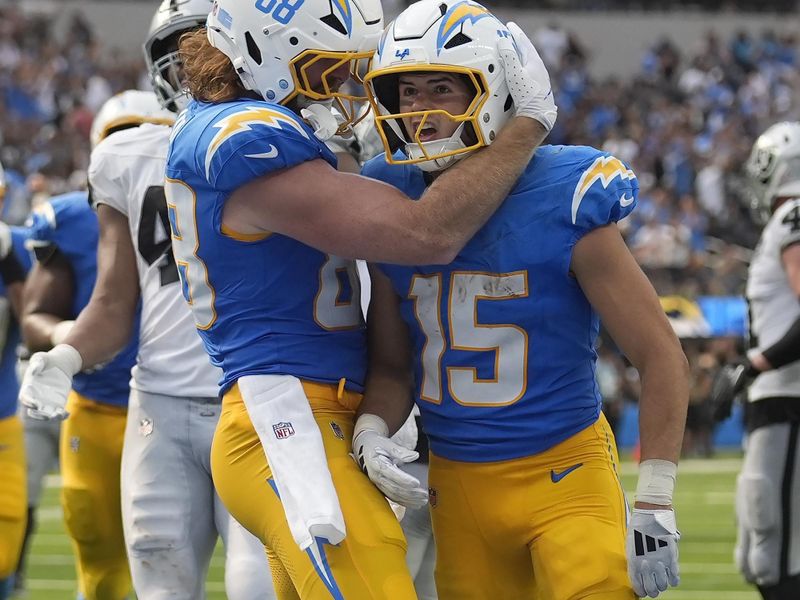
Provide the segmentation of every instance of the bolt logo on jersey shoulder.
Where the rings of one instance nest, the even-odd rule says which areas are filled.
[[[612,156],[601,156],[596,159],[589,168],[584,171],[577,184],[573,195],[572,208],[572,224],[576,223],[577,215],[580,204],[586,194],[598,180],[604,188],[608,188],[609,184],[617,177],[623,180],[631,180],[636,178],[635,174],[618,159]],[[619,200],[623,207],[630,205],[633,201],[633,197],[627,197],[623,195]]]
[[[453,5],[447,12],[442,19],[437,36],[437,55],[440,54],[445,45],[451,36],[463,23],[468,21],[474,23],[482,18],[493,17],[486,8],[478,4],[467,1]]]
[[[205,166],[206,177],[210,177],[210,166],[214,155],[223,143],[237,134],[252,130],[253,126],[266,126],[279,129],[290,128],[298,132],[306,139],[310,139],[303,127],[294,119],[283,113],[265,106],[249,106],[243,110],[226,116],[212,126],[220,130],[210,142],[206,155]],[[271,145],[264,155],[253,155],[252,158],[273,158],[277,156],[277,150]]]

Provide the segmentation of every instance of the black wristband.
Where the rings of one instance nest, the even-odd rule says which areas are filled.
[[[12,249],[7,256],[0,261],[0,277],[6,286],[19,282],[24,282],[26,275],[25,271]]]
[[[800,359],[800,318],[798,318],[780,340],[779,340],[761,353],[773,368],[777,369]]]

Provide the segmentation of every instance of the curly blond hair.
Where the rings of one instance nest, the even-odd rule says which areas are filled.
[[[180,39],[179,48],[187,85],[192,96],[197,100],[207,102],[223,102],[246,96],[253,95],[242,84],[232,64],[226,55],[211,45],[207,37],[206,27],[182,35]]]

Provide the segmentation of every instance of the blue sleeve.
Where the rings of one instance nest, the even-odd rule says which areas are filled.
[[[212,136],[205,147],[204,167],[207,180],[218,191],[232,191],[258,177],[316,159],[324,159],[335,168],[337,164],[335,156],[296,115],[286,109],[265,103],[246,106],[219,116],[207,131],[207,135]]]
[[[58,196],[45,203],[30,215],[29,219],[30,239],[29,246],[33,249],[38,261],[47,260],[56,248],[68,256],[81,256],[96,252],[99,228],[96,215],[89,204],[88,195],[85,191]]]
[[[32,261],[30,254],[27,248],[26,242],[30,235],[29,228],[12,226],[11,229],[13,247],[15,255],[26,272],[30,270]]]
[[[385,159],[385,155],[381,153],[364,164],[361,171],[361,175],[389,184],[397,188],[413,199],[419,199],[427,187],[422,171],[414,165],[404,165],[388,164]],[[403,158],[401,154],[398,158]]]
[[[56,247],[55,239],[56,223],[56,216],[52,203],[48,201],[44,203],[34,210],[29,217],[26,223],[29,233],[29,246],[38,260],[44,260],[52,254]]]
[[[620,160],[608,154],[595,153],[594,155],[580,162],[574,178],[575,184],[572,190],[571,217],[572,225],[578,229],[578,238],[596,228],[619,221],[629,215],[635,207],[639,191],[638,181],[632,170]]]
[[[361,175],[367,177],[378,180],[385,181],[385,180],[382,176],[383,168],[386,164],[385,158],[385,154],[381,153],[364,163],[361,169]]]

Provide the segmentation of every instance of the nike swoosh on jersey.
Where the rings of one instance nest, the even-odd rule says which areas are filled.
[[[629,197],[624,194],[622,194],[619,200],[619,203],[621,207],[626,207],[628,206],[634,202],[634,198],[631,196]]]
[[[551,470],[550,474],[551,476],[551,480],[553,483],[557,483],[563,479],[566,476],[572,472],[583,466],[583,463],[578,463],[560,472],[556,472],[555,470]]]
[[[253,158],[270,159],[278,157],[278,150],[274,145],[270,145],[270,149],[265,153],[249,154],[244,156],[247,158]]]

